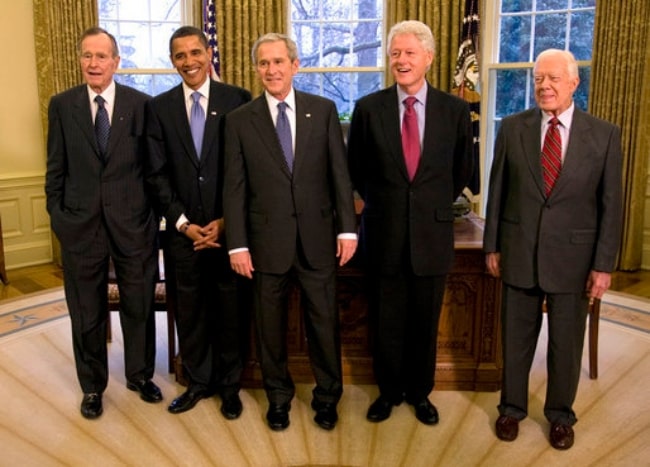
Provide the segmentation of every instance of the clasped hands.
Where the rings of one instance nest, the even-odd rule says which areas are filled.
[[[216,219],[204,226],[202,226],[195,224],[190,224],[185,231],[184,234],[193,241],[193,247],[195,251],[211,248],[220,248],[221,244],[216,242],[223,231],[223,219]]]

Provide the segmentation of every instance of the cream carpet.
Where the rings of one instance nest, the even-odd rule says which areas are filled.
[[[242,390],[244,409],[241,419],[229,422],[220,415],[218,398],[201,401],[191,412],[171,416],[165,408],[183,390],[167,372],[166,322],[162,312],[158,314],[158,351],[156,380],[166,397],[162,404],[147,404],[125,387],[119,319],[113,319],[113,341],[109,346],[110,382],[104,397],[104,414],[96,421],[83,420],[78,411],[81,395],[75,374],[71,348],[69,324],[61,289],[29,297],[0,302],[0,466],[119,466],[393,466],[638,466],[650,464],[650,334],[643,331],[650,316],[650,303],[607,294],[600,329],[599,380],[588,379],[586,351],[583,361],[583,374],[575,409],[578,415],[575,447],[563,453],[548,446],[548,426],[542,414],[545,385],[545,353],[546,335],[542,334],[531,377],[530,416],[520,424],[520,437],[513,443],[500,442],[493,433],[499,393],[433,391],[430,397],[440,411],[441,423],[431,428],[416,421],[411,407],[404,404],[395,408],[390,419],[377,425],[365,421],[365,412],[378,393],[375,386],[347,385],[339,407],[340,423],[331,433],[318,428],[312,420],[310,385],[300,385],[292,405],[290,428],[280,433],[270,431],[265,424],[266,401],[262,390]]]

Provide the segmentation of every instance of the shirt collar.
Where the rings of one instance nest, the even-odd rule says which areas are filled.
[[[295,102],[295,91],[293,87],[291,87],[290,91],[283,101],[287,104],[290,109],[294,112],[296,111]],[[277,105],[281,101],[276,98],[266,91],[265,90],[265,94],[269,108],[272,109],[277,109]]]
[[[87,86],[89,97],[91,102],[94,102],[96,96],[101,95],[104,100],[109,107],[113,106],[115,99],[115,93],[116,85],[113,79],[108,86],[101,94],[96,93],[90,86]]]
[[[575,108],[574,102],[572,102],[570,106],[564,112],[557,116],[557,118],[562,126],[568,130],[570,128]],[[542,127],[545,127],[548,123],[554,116],[542,111]]]
[[[420,89],[413,95],[423,106],[426,102],[427,92],[427,85],[426,80]],[[397,88],[398,102],[400,105],[406,98],[410,96],[410,95],[403,91],[399,85],[395,87]]]
[[[188,101],[191,97],[192,93],[196,91],[200,93],[204,97],[209,100],[210,80],[208,76],[204,83],[196,90],[190,88],[183,80],[182,85],[185,100]]]

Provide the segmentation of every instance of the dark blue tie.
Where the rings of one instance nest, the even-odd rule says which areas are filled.
[[[110,129],[110,124],[107,111],[104,105],[106,100],[99,95],[96,95],[95,100],[98,106],[97,112],[95,118],[95,133],[101,156],[105,159],[107,155],[107,148]]]
[[[191,96],[193,100],[190,115],[190,126],[194,144],[198,158],[200,159],[201,153],[202,143],[205,125],[205,114],[200,102],[201,94],[198,92],[193,92]]]
[[[294,156],[293,155],[291,128],[290,127],[289,120],[286,114],[286,109],[288,106],[285,102],[281,102],[277,105],[278,109],[278,114],[276,124],[276,129],[289,171],[292,172]]]

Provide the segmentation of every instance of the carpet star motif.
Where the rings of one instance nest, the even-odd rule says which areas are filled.
[[[37,320],[38,318],[31,314],[27,315],[22,315],[24,316],[18,315],[14,315],[12,320],[11,321],[11,322],[18,323],[19,327],[21,327],[25,325],[28,321],[33,320]]]

